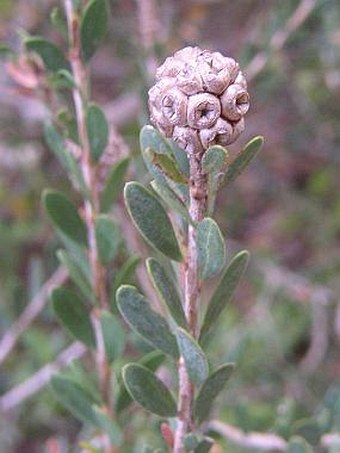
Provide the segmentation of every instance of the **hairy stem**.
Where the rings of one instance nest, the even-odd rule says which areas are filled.
[[[99,192],[97,181],[97,169],[96,165],[92,160],[89,140],[86,123],[86,106],[88,99],[88,77],[86,67],[81,57],[80,34],[80,28],[79,17],[74,8],[72,0],[65,0],[64,3],[68,26],[69,42],[69,59],[76,87],[73,90],[73,98],[75,109],[79,138],[81,149],[81,159],[80,163],[85,181],[90,193],[89,199],[84,199],[84,210],[85,222],[87,227],[89,260],[91,271],[93,288],[98,305],[102,309],[108,310],[109,308],[106,279],[106,270],[99,260],[95,229],[96,216],[100,213]],[[112,407],[110,399],[111,390],[110,373],[110,366],[106,359],[105,355],[102,330],[98,311],[94,309],[91,315],[92,323],[94,328],[96,339],[96,360],[98,368],[102,398],[106,405],[106,409],[112,416]],[[105,442],[104,448],[106,453],[112,452],[109,442]]]
[[[195,228],[189,224],[188,230],[186,259],[184,265],[184,308],[190,333],[194,338],[198,338],[198,315],[200,296],[200,283],[198,269],[198,260]],[[184,436],[194,428],[192,409],[194,398],[194,387],[189,378],[185,365],[183,357],[181,356],[178,364],[179,386],[178,417],[174,445],[174,453],[182,453],[185,451],[184,446]],[[207,208],[207,179],[202,170],[201,163],[202,154],[196,153],[194,149],[190,149],[188,154],[190,166],[190,201],[189,212],[194,222],[200,222],[204,218]]]

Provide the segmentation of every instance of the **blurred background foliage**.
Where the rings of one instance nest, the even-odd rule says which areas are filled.
[[[340,257],[340,5],[338,0],[260,0],[138,0],[111,0],[111,21],[109,35],[91,63],[91,96],[104,107],[109,120],[124,137],[136,162],[130,171],[145,179],[139,157],[138,135],[140,126],[147,123],[146,91],[152,80],[155,65],[175,50],[188,43],[218,50],[239,60],[249,80],[252,108],[246,119],[246,131],[239,141],[244,143],[255,134],[265,135],[266,143],[258,158],[233,186],[227,187],[219,195],[216,217],[227,236],[230,253],[240,247],[248,248],[252,255],[250,270],[224,320],[212,346],[217,363],[232,359],[239,364],[229,388],[219,403],[222,419],[247,431],[273,431],[285,437],[295,433],[303,435],[312,445],[318,444],[321,433],[340,430],[340,309],[338,304]],[[8,59],[2,61],[0,71],[0,330],[5,333],[56,268],[55,250],[58,244],[42,212],[40,200],[42,190],[47,186],[69,190],[66,176],[42,139],[42,123],[50,114],[42,97],[29,87],[29,74]],[[0,445],[3,452],[73,451],[70,447],[78,437],[79,424],[62,409],[47,388],[42,390],[0,417]],[[26,331],[0,370],[0,390],[2,394],[26,379],[55,357],[70,341],[56,322],[48,305]],[[50,10],[61,7],[61,2],[49,0],[0,0],[0,39],[17,53],[21,52],[19,35],[26,33],[42,35],[62,45],[62,15],[54,9],[54,20],[61,30],[51,25]],[[142,438],[150,436],[150,423],[157,423],[143,413],[133,421]],[[241,452],[250,450],[221,441],[221,451]],[[313,451],[340,451],[321,449],[315,446]]]

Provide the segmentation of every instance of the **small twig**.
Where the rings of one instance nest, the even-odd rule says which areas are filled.
[[[20,384],[10,390],[2,396],[0,398],[0,412],[6,412],[13,409],[24,402],[27,399],[43,389],[49,382],[53,374],[65,367],[73,360],[78,359],[84,355],[86,351],[86,347],[82,344],[78,342],[74,342],[57,356],[56,360],[44,366],[30,377]]]
[[[247,433],[236,427],[218,420],[212,420],[206,424],[205,429],[214,431],[226,438],[233,443],[244,448],[254,449],[258,449],[261,451],[279,451],[283,452],[287,451],[288,447],[286,440],[274,434],[269,433],[247,432]]]
[[[0,365],[6,359],[17,343],[20,337],[23,333],[36,318],[43,309],[48,299],[51,288],[61,285],[65,282],[68,277],[67,270],[60,266],[54,273],[45,283],[40,290],[26,307],[20,316],[4,334],[0,342]]]
[[[272,52],[276,52],[282,49],[289,38],[308,18],[316,6],[317,4],[317,0],[302,0],[296,9],[287,21],[283,27],[274,33],[270,41],[270,51],[266,52],[262,51],[255,55],[248,65],[245,71],[248,80],[254,79],[264,68],[267,64],[271,57]]]

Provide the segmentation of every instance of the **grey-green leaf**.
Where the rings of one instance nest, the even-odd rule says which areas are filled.
[[[109,11],[107,0],[91,0],[86,6],[81,20],[80,31],[82,55],[85,61],[88,61],[95,53],[106,34],[108,29]]]
[[[141,129],[140,136],[140,142],[141,150],[144,152],[149,148],[153,150],[159,154],[165,154],[172,155],[172,150],[169,144],[159,131],[150,125],[146,125]]]
[[[135,182],[130,182],[125,185],[124,194],[125,202],[130,215],[136,227],[147,242],[166,256],[176,261],[181,261],[182,257],[176,236],[169,218],[164,208],[158,199],[147,189],[139,183]]]
[[[206,217],[197,225],[196,236],[196,240],[198,252],[198,259],[201,278],[204,279],[212,277],[221,271],[225,263],[225,249],[223,236],[217,224],[213,219]]]
[[[101,197],[100,203],[102,212],[107,212],[115,202],[118,198],[121,192],[125,175],[129,164],[129,159],[125,158],[117,162],[112,168],[109,174],[104,188],[102,192]]]
[[[70,66],[63,53],[61,49],[51,42],[42,37],[38,36],[34,36],[30,37],[27,37],[24,41],[27,50],[38,54],[42,60],[46,68],[50,71],[56,72],[61,69],[65,69],[69,70]]]
[[[214,145],[206,150],[203,156],[202,161],[202,168],[205,173],[216,173],[220,171],[223,167],[226,161],[228,155],[228,151],[223,147],[218,145]]]
[[[113,362],[121,357],[124,350],[125,344],[125,333],[123,328],[114,315],[107,311],[101,311],[100,315],[100,319],[102,330],[105,349],[106,355],[109,362]]]
[[[302,437],[298,436],[294,436],[290,439],[288,447],[288,453],[312,453],[312,449],[311,448],[308,444]]]
[[[205,381],[208,376],[209,372],[209,368],[207,359],[204,352],[192,336],[187,332],[183,329],[179,327],[176,332],[177,336],[177,341],[180,353],[184,360],[187,371],[191,381],[198,385]]]
[[[61,403],[64,406],[77,418],[83,422],[98,426],[98,422],[95,414],[91,406],[97,402],[91,399],[87,393],[83,390],[79,384],[68,378],[58,374],[52,377],[51,384],[53,390],[57,398]]]
[[[72,280],[78,287],[82,293],[85,297],[93,302],[93,293],[90,282],[75,258],[73,255],[65,250],[57,250],[57,256],[61,264],[62,264],[68,269],[69,275]]]
[[[97,420],[99,427],[109,435],[110,441],[112,445],[119,446],[121,445],[123,438],[122,433],[120,429],[116,423],[109,417],[106,410],[102,408],[97,406],[93,406],[93,411]]]
[[[153,180],[150,184],[153,189],[168,206],[170,208],[179,213],[182,217],[184,219],[189,223],[193,225],[194,223],[190,216],[188,211],[185,205],[175,192],[174,193],[168,185],[162,184],[157,180]]]
[[[214,439],[213,439],[209,437],[205,436],[201,442],[199,444],[194,450],[194,453],[209,453],[214,444]]]
[[[106,147],[108,142],[109,127],[104,113],[100,107],[94,103],[90,103],[87,109],[86,116],[87,131],[89,140],[91,155],[92,159],[97,162],[100,158]]]
[[[56,191],[46,190],[43,194],[43,203],[46,211],[54,226],[61,230],[64,234],[74,241],[82,245],[87,245],[87,231],[84,223],[73,204],[66,196],[61,193]]]
[[[235,180],[245,169],[248,166],[262,146],[265,139],[261,136],[257,136],[250,140],[243,149],[239,152],[231,163],[228,167],[224,180],[224,184],[228,184]]]
[[[231,299],[239,281],[241,278],[247,266],[249,258],[249,253],[245,250],[238,253],[232,260],[225,271],[212,297],[206,312],[200,334],[199,341],[201,345],[206,342],[208,335],[224,309]]]
[[[94,348],[95,346],[95,337],[87,308],[75,293],[63,287],[59,287],[52,291],[51,296],[53,307],[57,317],[66,330],[75,338],[81,341],[88,346]]]
[[[212,407],[214,401],[218,395],[224,388],[232,373],[234,369],[234,364],[228,363],[223,365],[213,372],[205,381],[200,389],[195,401],[194,406],[194,416],[198,423],[200,423],[207,418]]]
[[[153,346],[158,349],[175,358],[179,357],[176,339],[170,330],[167,323],[164,318],[153,310],[151,308],[144,296],[137,291],[133,286],[127,285],[123,285],[118,289],[116,297],[118,307],[122,315],[128,324]]]
[[[168,274],[163,266],[154,258],[148,258],[146,262],[147,269],[153,285],[156,290],[159,297],[168,309],[171,315],[178,325],[182,327],[186,327],[186,320],[181,301],[176,285],[172,278]]]
[[[187,177],[181,173],[174,158],[168,155],[155,152],[152,148],[147,148],[144,152],[148,160],[155,166],[168,178],[177,183],[183,184],[187,184]]]
[[[175,417],[177,410],[175,400],[166,386],[147,368],[138,364],[128,364],[123,369],[122,373],[125,385],[132,398],[145,409],[162,417]]]
[[[98,253],[100,260],[102,264],[106,265],[115,258],[118,252],[121,239],[119,229],[115,223],[108,215],[104,214],[100,214],[97,218],[95,224],[95,228],[97,245]]]

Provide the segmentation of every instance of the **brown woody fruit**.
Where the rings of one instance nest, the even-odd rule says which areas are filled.
[[[249,108],[249,95],[247,91],[247,84],[237,62],[231,58],[225,57],[220,53],[207,50],[202,50],[198,47],[186,47],[166,59],[156,72],[156,83],[149,91],[149,105],[152,123],[168,138],[172,138],[185,150],[191,150],[195,152],[201,152],[213,145],[217,144],[225,146],[234,142],[244,130],[244,116]]]

